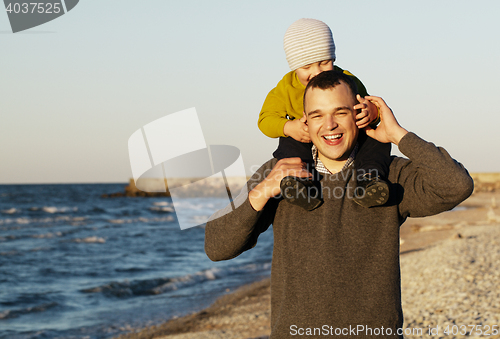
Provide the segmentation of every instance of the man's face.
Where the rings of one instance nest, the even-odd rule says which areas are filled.
[[[319,157],[327,167],[340,161],[345,162],[348,158],[357,140],[358,134],[358,128],[355,122],[355,111],[353,107],[355,103],[351,90],[346,83],[342,82],[333,88],[325,90],[317,88],[309,89],[306,94],[305,103],[305,109],[310,136],[313,143],[318,149]]]
[[[333,69],[333,60],[324,60],[319,62],[318,62],[307,65],[297,69],[295,71],[300,82],[305,86],[307,86],[308,82],[315,76],[320,73],[326,71]]]

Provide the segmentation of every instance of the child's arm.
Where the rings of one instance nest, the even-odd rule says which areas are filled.
[[[303,88],[297,86],[302,86],[296,78],[295,72],[291,71],[284,76],[282,80],[278,83],[276,87],[269,92],[265,100],[259,115],[258,124],[259,129],[267,136],[272,138],[285,137],[289,136],[301,142],[307,132],[305,124],[299,121],[303,115],[303,106],[302,102],[303,96]],[[289,116],[292,120],[288,120]]]
[[[281,93],[277,93],[277,88],[271,90],[267,96],[264,103],[259,115],[258,124],[259,129],[267,136],[271,138],[285,137],[284,130],[284,125],[289,121],[286,117],[287,114],[286,109],[286,105],[282,97]]]

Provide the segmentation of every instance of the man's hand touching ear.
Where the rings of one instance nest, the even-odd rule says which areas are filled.
[[[408,133],[408,131],[400,126],[395,117],[391,109],[390,109],[382,98],[374,96],[366,96],[365,98],[374,104],[380,111],[380,115],[381,121],[377,128],[373,129],[368,126],[365,131],[368,136],[379,141],[383,143],[388,143],[390,142],[398,145],[402,137]]]

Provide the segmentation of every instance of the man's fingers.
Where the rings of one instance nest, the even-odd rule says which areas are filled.
[[[376,130],[375,130],[369,126],[368,125],[365,129],[365,132],[367,136],[372,138],[375,139],[375,136]]]
[[[306,177],[312,177],[312,174],[308,171],[306,169],[302,169],[298,170],[298,169],[296,170],[289,170],[283,177],[289,176]]]
[[[290,164],[299,164],[303,162],[300,157],[291,157],[289,158],[284,158],[280,160],[279,160],[277,164],[283,164],[287,163]]]
[[[279,161],[275,167],[275,171],[278,176],[282,178],[290,175],[303,177],[312,176],[306,168],[306,163],[301,160],[301,159],[297,157],[295,158],[286,158]]]

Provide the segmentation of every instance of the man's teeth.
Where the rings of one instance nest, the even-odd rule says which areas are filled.
[[[332,135],[324,136],[325,139],[330,140],[338,139],[343,135],[341,134],[335,134],[337,135]]]

